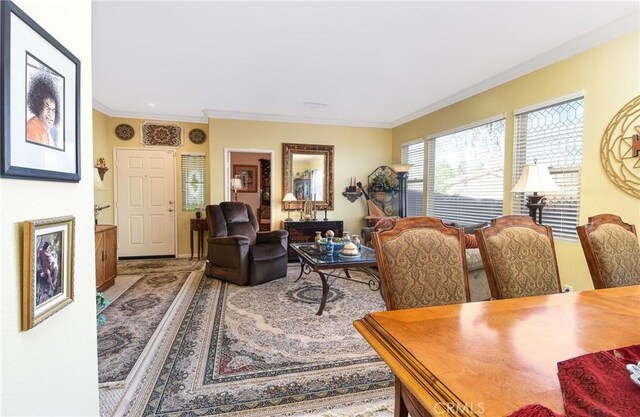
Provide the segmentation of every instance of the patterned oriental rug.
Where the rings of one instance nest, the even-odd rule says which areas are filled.
[[[287,277],[254,287],[242,287],[203,277],[203,270],[190,274],[171,304],[139,361],[139,365],[126,379],[127,383],[117,405],[107,415],[150,416],[203,416],[214,415],[237,416],[345,416],[390,414],[393,402],[393,374],[353,327],[352,322],[369,312],[384,310],[384,305],[379,292],[370,291],[367,284],[338,280],[331,289],[324,314],[316,317],[321,291],[320,281],[316,274],[307,275],[295,283],[300,266],[290,265]],[[101,399],[113,387],[102,384]],[[351,274],[367,283],[368,279],[363,275]],[[127,298],[129,290],[122,297]]]

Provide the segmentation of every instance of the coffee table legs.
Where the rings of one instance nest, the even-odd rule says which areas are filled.
[[[326,302],[328,296],[329,288],[328,280],[326,275],[320,271],[316,271],[320,277],[321,278],[322,286],[322,294],[320,306],[318,311],[315,315],[322,315]]]

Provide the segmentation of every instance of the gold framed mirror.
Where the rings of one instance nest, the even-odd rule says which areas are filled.
[[[295,197],[297,201],[291,203],[291,209],[300,210],[303,206],[306,199],[313,201],[317,209],[322,210],[326,209],[333,210],[334,198],[334,186],[333,182],[334,172],[334,145],[319,145],[283,143],[282,149],[283,159],[283,176],[282,197],[291,192]]]

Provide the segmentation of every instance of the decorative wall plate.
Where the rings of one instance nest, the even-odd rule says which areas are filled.
[[[127,124],[119,124],[115,129],[115,133],[118,138],[122,140],[129,140],[133,138],[135,134],[135,130],[134,129],[131,125]]]
[[[192,129],[189,133],[189,139],[192,143],[197,144],[201,144],[205,142],[206,140],[206,134],[202,129],[196,128],[197,129]]]
[[[614,117],[606,128],[601,144],[601,160],[605,170],[612,181],[622,190],[636,198],[640,198],[640,95],[625,105]]]
[[[142,144],[149,146],[164,146],[177,147],[182,145],[182,129],[180,125],[176,124],[160,124],[152,122],[145,122],[142,126]]]

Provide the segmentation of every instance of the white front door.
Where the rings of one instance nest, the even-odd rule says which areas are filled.
[[[118,257],[129,257],[175,255],[176,251],[175,235],[176,231],[175,218],[175,150],[117,149],[115,166],[116,186],[116,222],[118,226]]]

